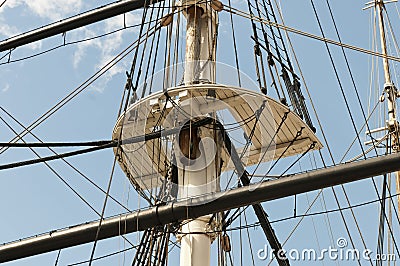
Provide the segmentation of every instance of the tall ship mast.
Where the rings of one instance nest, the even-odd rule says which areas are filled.
[[[210,265],[300,265],[308,264],[363,265],[396,265],[400,260],[400,182],[399,126],[396,103],[399,95],[396,85],[400,49],[396,42],[396,27],[389,18],[395,12],[386,10],[390,4],[397,9],[397,1],[377,0],[367,3],[364,9],[371,11],[372,49],[364,48],[355,39],[367,41],[367,31],[357,32],[358,22],[349,18],[352,12],[363,14],[360,6],[353,3],[344,11],[328,1],[304,1],[308,4],[273,0],[220,1],[186,0],[155,1],[127,0],[107,3],[84,12],[80,0],[67,3],[47,1],[45,5],[4,1],[0,6],[0,21],[14,20],[7,13],[24,10],[57,21],[20,34],[8,34],[0,43],[0,64],[7,76],[0,112],[5,133],[0,142],[0,168],[5,219],[0,225],[4,234],[0,248],[0,262],[9,265]],[[87,75],[92,60],[99,63],[94,74],[65,95],[65,90],[48,91],[47,86],[72,86],[70,82]],[[35,101],[43,103],[53,96],[62,99],[38,115]],[[68,58],[68,53],[61,55],[57,51],[71,51],[73,65],[61,64],[57,56]],[[359,70],[369,62],[375,73],[371,73],[369,97],[367,74]],[[23,91],[23,86],[36,88],[43,83],[44,90],[37,88],[37,96]],[[20,214],[15,211],[40,200],[39,208],[28,207]],[[14,32],[12,26],[0,28],[0,34]],[[62,9],[74,16],[60,20]],[[41,173],[48,181],[38,180]],[[17,119],[21,111],[25,120]]]
[[[397,99],[399,95],[397,88],[392,79],[392,75],[390,69],[390,62],[388,58],[388,47],[387,34],[389,34],[387,30],[388,26],[391,27],[391,24],[387,25],[384,16],[387,16],[386,5],[392,2],[378,1],[368,2],[366,8],[373,8],[379,29],[379,37],[381,52],[383,56],[382,61],[382,65],[384,76],[384,82],[383,91],[384,93],[381,97],[381,101],[387,101],[387,117],[385,127],[376,129],[375,134],[384,128],[387,132],[386,137],[381,137],[382,140],[386,138],[386,143],[385,154],[396,153],[398,152],[399,142],[399,123],[397,117]],[[388,212],[389,219],[386,218],[388,225],[388,230],[391,231],[393,213],[391,205],[396,203],[396,201],[388,200],[387,203],[389,207],[381,206],[381,211],[378,244],[378,250],[383,253],[385,241],[385,220],[386,212]],[[392,174],[390,173],[383,177],[383,186],[382,197],[385,198],[387,194],[386,187],[389,193],[391,193],[393,182]],[[399,194],[400,190],[400,180],[399,171],[394,173],[394,181],[396,189],[397,198],[397,210],[400,210],[400,198]],[[389,236],[387,239],[387,250],[393,250],[393,246],[396,245]],[[398,216],[399,212],[394,211]],[[374,133],[366,133],[373,135]],[[399,217],[394,218],[399,220]],[[379,264],[382,265],[381,261]]]
[[[391,149],[389,149],[389,153],[398,151],[399,143],[399,127],[397,117],[397,111],[396,100],[399,96],[398,91],[392,80],[389,67],[389,60],[385,56],[383,59],[383,65],[385,80],[384,89],[387,96],[388,115],[388,119],[387,123],[388,127],[388,132],[390,135],[389,143],[391,143]],[[387,45],[385,28],[385,24],[383,15],[383,11],[385,8],[385,1],[379,1],[375,3],[379,22],[379,28],[381,44],[382,54],[388,56]],[[399,172],[396,172],[396,191],[398,195],[400,191],[400,179]],[[400,207],[400,197],[398,197],[398,207]]]

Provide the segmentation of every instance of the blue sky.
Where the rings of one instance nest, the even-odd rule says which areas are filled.
[[[114,56],[136,39],[138,34],[137,28],[132,28],[101,38],[75,45],[69,45],[30,59],[7,64],[7,56],[0,61],[0,106],[9,112],[25,126],[29,125],[99,69]],[[64,227],[97,219],[97,215],[72,192],[43,164],[0,171],[0,243],[6,242]],[[43,141],[85,141],[110,139],[117,116],[120,101],[126,79],[125,71],[129,69],[133,55],[131,53],[115,67],[100,78],[33,131]],[[290,34],[310,93],[336,162],[340,160],[355,136],[342,96],[323,43],[297,35]],[[0,10],[0,40],[15,35],[111,2],[107,1],[79,0],[8,0]],[[362,11],[364,1],[330,1],[343,42],[371,50],[372,31],[370,10]],[[328,216],[323,215],[305,219],[286,245],[291,248],[327,248],[334,239],[347,236],[339,214],[335,213]],[[105,190],[111,171],[113,154],[110,149],[68,159],[67,160]],[[321,36],[309,1],[301,0],[280,1],[287,26]],[[377,102],[376,97],[369,99],[371,56],[346,50],[365,111]],[[101,211],[104,195],[61,161],[49,163],[63,178],[97,210]],[[250,22],[235,16],[235,28],[240,56],[241,70],[254,78],[253,48],[250,36]],[[363,125],[362,115],[340,49],[336,47],[331,47],[335,62],[358,129]],[[131,209],[145,207],[121,170],[117,166],[112,185],[111,194]],[[376,250],[378,204],[354,209],[368,246]],[[124,17],[120,16],[66,33],[66,42],[88,38],[124,27]],[[222,12],[220,18],[218,61],[234,66],[230,28],[229,14]],[[13,60],[35,54],[63,43],[63,36],[56,36],[12,51],[10,59]],[[353,204],[376,199],[371,180],[345,185]],[[293,215],[293,197],[263,204],[272,220]],[[61,252],[59,265],[65,265],[89,258],[92,244],[67,249]],[[325,1],[315,1],[327,38],[337,39],[326,5]],[[34,158],[34,154],[28,149],[11,149],[1,154],[1,164]],[[57,252],[42,255],[13,262],[5,265],[54,265]],[[95,255],[103,255],[129,246],[120,238],[101,241]],[[124,255],[116,256],[95,263],[94,265],[130,265],[134,253],[130,251]],[[298,219],[274,224],[274,228],[282,242],[288,236]],[[261,233],[261,229],[250,229],[253,250],[262,249],[266,242]],[[304,212],[317,193],[313,192],[298,196],[298,213]],[[0,142],[7,142],[16,135],[2,122],[0,129]],[[140,23],[141,11],[128,13],[125,18],[127,26]],[[349,212],[344,212],[358,248],[362,246]],[[324,194],[328,210],[337,208],[331,190],[327,189]],[[106,210],[106,216],[120,213],[124,210],[110,200]],[[399,22],[396,4],[390,4],[392,23],[395,29]],[[304,159],[295,171],[310,169],[312,164],[312,156]],[[10,119],[3,111],[0,115],[18,132],[22,131],[21,127]],[[234,0],[233,5],[242,10],[247,10],[244,0]],[[373,128],[381,126],[380,112],[369,125]],[[345,159],[349,159],[361,153],[356,144]],[[323,201],[319,199],[311,211],[323,211]],[[337,188],[340,203],[346,206],[343,193]],[[322,152],[328,165],[332,165],[325,147]],[[47,149],[37,149],[39,154],[46,156],[51,154]],[[318,123],[307,98],[313,122]],[[383,86],[383,77],[374,79],[379,86]],[[28,142],[37,142],[28,134],[24,139]],[[128,236],[134,242],[138,242],[138,234]],[[324,265],[337,265],[336,261],[326,261]],[[238,241],[237,235],[232,237],[234,248]],[[266,265],[265,261],[256,260],[256,265]],[[57,148],[57,152],[67,152],[68,148]],[[317,136],[322,140],[321,130],[317,127]],[[392,67],[393,76],[397,77],[397,68]],[[172,262],[180,254],[174,250]],[[339,265],[355,265],[350,262],[340,262]],[[391,54],[396,55],[395,47],[391,45]],[[249,212],[248,220],[254,221],[254,216]],[[395,234],[399,240],[400,233],[398,226]],[[328,221],[333,232],[330,237]],[[386,113],[382,103],[381,114]],[[249,248],[245,247],[243,252],[249,253]],[[293,265],[304,265],[296,261]],[[318,158],[318,167],[322,166]]]

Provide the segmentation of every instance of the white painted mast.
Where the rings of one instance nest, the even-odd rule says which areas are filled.
[[[220,140],[214,129],[208,129],[203,127],[198,129],[182,131],[179,137],[180,155],[177,159],[179,192],[178,194],[180,198],[185,198],[192,197],[214,192],[219,191],[218,179],[221,169],[220,163],[221,153]],[[185,65],[184,82],[186,86],[194,84],[205,83],[215,83],[215,56],[216,38],[215,34],[217,25],[217,12],[212,9],[210,4],[199,4],[196,0],[182,1],[183,6],[188,7],[183,12],[187,20]],[[211,233],[213,222],[210,215],[206,215],[190,221],[184,221],[181,230],[181,234],[177,236],[181,244],[180,263],[181,266],[205,266],[210,265],[210,251],[212,242],[215,238],[215,234]]]

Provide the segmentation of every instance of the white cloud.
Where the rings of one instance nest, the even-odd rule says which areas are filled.
[[[0,34],[7,38],[15,35],[21,33],[20,29],[10,24],[5,23],[5,14],[4,10],[15,8],[20,13],[24,12],[33,19],[32,15],[53,21],[56,21],[79,13],[83,7],[84,0],[15,0],[13,1],[7,1],[5,5],[0,10]],[[137,32],[137,28],[134,29],[119,31],[108,36],[83,42],[75,45],[75,49],[72,55],[72,63],[74,68],[78,69],[87,56],[87,53],[97,53],[97,58],[93,65],[96,70],[101,68],[113,58],[123,49],[124,37],[135,38],[137,34],[132,34],[132,31]],[[100,24],[87,28],[81,28],[67,33],[71,40],[79,40],[91,38],[101,34],[110,32],[124,27],[124,22],[127,26],[139,24],[141,20],[141,16],[128,13],[126,14],[108,19]],[[112,78],[116,75],[124,72],[129,66],[129,62],[125,60],[125,63],[119,63],[106,72],[103,76],[102,80],[94,90],[102,92]],[[36,50],[41,48],[42,42],[40,41],[26,47],[31,50]]]
[[[33,0],[35,1],[30,0],[26,0],[25,3],[31,10],[41,17],[50,19],[55,20],[61,19],[68,15],[78,13],[82,6],[82,0]]]
[[[40,17],[49,19],[54,20],[58,20],[64,18],[69,15],[78,13],[81,9],[82,5],[82,0],[14,0],[10,1],[6,1],[5,5],[0,9],[0,14],[5,12],[7,8],[13,9],[11,8],[23,7],[28,8],[28,10],[33,12],[36,15]]]
[[[23,4],[24,2],[24,0],[16,0],[12,1],[6,1],[4,5],[0,9],[0,14],[6,10],[8,8],[14,8],[19,6]]]
[[[75,69],[79,67],[79,65],[85,56],[88,49],[92,47],[99,49],[101,49],[101,43],[100,39],[93,39],[82,42],[75,46],[77,48],[76,49],[73,54],[73,66]],[[86,28],[81,28],[71,32],[73,39],[89,39],[94,37],[98,35],[97,34],[94,30],[90,30]]]
[[[123,35],[127,32],[123,31],[119,31],[101,40],[101,57],[99,61],[95,68],[99,69],[105,65],[116,56],[116,54],[120,52],[123,41]],[[119,63],[107,71],[103,76],[103,81],[98,85],[92,89],[99,92],[103,92],[108,82],[116,75],[125,72],[128,66],[127,64]],[[123,15],[111,18],[105,21],[105,28],[106,32],[110,32],[122,28],[124,25],[124,19]],[[129,13],[125,15],[125,21],[127,25],[134,25],[140,23],[140,17]]]
[[[7,82],[7,84],[5,84],[1,91],[2,93],[6,93],[10,88],[10,86]]]
[[[0,16],[0,35],[1,39],[6,39],[19,34],[22,32],[16,27],[14,26],[11,26],[5,23],[5,19]],[[27,45],[28,48],[32,50],[36,50],[41,48],[42,44],[42,41],[36,41],[38,42],[31,43]]]
[[[8,38],[15,35],[19,33],[18,29],[16,27],[5,24],[3,19],[0,18],[0,35],[5,36],[3,37]]]
[[[120,50],[125,36],[127,32],[132,33],[132,30],[128,31],[119,31],[108,36],[83,42],[76,46],[77,47],[73,55],[73,64],[74,68],[77,68],[86,55],[87,51],[91,48],[97,49],[100,54],[98,62],[96,64],[95,68],[98,69],[102,67],[110,61]],[[124,17],[122,15],[108,19],[104,23],[105,25],[101,27],[105,31],[100,32],[96,30],[90,30],[86,28],[82,28],[71,32],[73,39],[86,39],[94,37],[102,33],[106,33],[121,29],[124,25]],[[125,16],[125,21],[126,25],[134,25],[140,22],[140,17],[128,13]],[[125,68],[120,66],[115,66],[104,75],[110,79],[114,75],[125,71]]]
[[[42,18],[49,19],[52,21],[58,20],[79,12],[82,6],[82,0],[15,0],[11,1],[6,1],[4,6],[0,10],[0,34],[6,38],[14,36],[22,32],[15,26],[8,24],[5,18],[5,13],[7,9],[19,8],[18,12],[21,13],[26,12],[31,13]],[[41,48],[41,42],[37,42],[35,43],[31,44],[27,47],[34,50]]]

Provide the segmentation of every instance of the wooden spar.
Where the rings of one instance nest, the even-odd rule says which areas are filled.
[[[138,9],[160,2],[165,0],[154,0],[150,1],[144,0],[123,0],[80,14],[52,24],[23,33],[0,42],[0,52],[6,51],[12,49],[53,36],[97,22]]]

